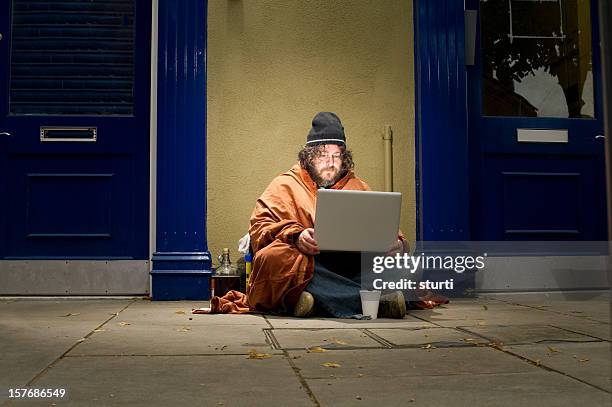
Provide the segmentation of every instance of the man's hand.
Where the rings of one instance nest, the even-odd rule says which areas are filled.
[[[386,255],[389,256],[393,256],[398,253],[401,254],[403,253],[403,247],[404,249],[403,242],[399,239],[396,240],[396,241],[390,248]]]
[[[317,242],[314,238],[314,228],[307,228],[302,231],[299,236],[297,240],[297,246],[299,250],[303,253],[307,255],[316,255],[320,253]]]

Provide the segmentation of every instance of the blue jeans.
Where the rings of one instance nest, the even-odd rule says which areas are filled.
[[[362,314],[360,294],[361,284],[360,253],[346,253],[328,252],[315,256],[314,274],[306,289],[315,298],[315,311],[318,316],[341,318],[363,318]]]

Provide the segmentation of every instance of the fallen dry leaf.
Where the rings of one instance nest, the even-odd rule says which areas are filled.
[[[348,342],[345,341],[340,339],[334,339],[336,338],[332,339],[332,342],[339,345],[348,345]]]
[[[485,321],[479,321],[478,324],[479,325],[483,326],[487,324],[486,323]]]
[[[77,316],[81,314],[79,313],[67,313],[69,314],[61,315],[61,317],[68,317]]]
[[[585,358],[581,359],[579,359],[579,362],[587,362],[591,359]]]
[[[337,363],[333,362],[326,362],[322,364],[322,366],[332,368],[336,368],[341,367],[341,365]]]
[[[315,347],[307,348],[307,352],[310,353],[321,353],[326,352],[326,350],[320,347],[316,346]]]
[[[271,358],[271,355],[266,353],[259,353],[254,349],[250,349],[249,352],[248,359],[257,359],[259,360],[264,359]]]
[[[488,310],[488,306],[483,304],[483,307],[486,312]]]
[[[123,321],[119,322],[119,325],[122,326],[126,326],[131,325],[130,323]]]
[[[540,366],[540,359],[536,359],[535,362],[536,366]]]
[[[104,332],[107,330],[103,329],[98,329],[94,330],[94,332]]]
[[[190,329],[192,328],[184,326],[186,327],[177,328],[176,331],[179,332],[188,332],[192,330]]]
[[[428,344],[422,347],[424,349],[430,349],[435,348],[430,344]]]
[[[178,310],[174,312],[177,314],[184,315],[185,313],[186,312],[182,310]]]
[[[477,340],[473,338],[463,338],[463,341],[468,342],[474,342]]]
[[[548,346],[547,348],[548,352],[553,353],[561,352],[559,350],[551,346]]]

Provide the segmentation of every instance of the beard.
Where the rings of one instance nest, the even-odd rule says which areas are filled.
[[[308,169],[307,169],[312,179],[319,188],[324,188],[326,189],[334,185],[341,179],[344,174],[340,168],[334,167],[327,167],[323,168],[318,172],[314,166],[310,165]],[[330,178],[325,178],[321,175],[326,171],[334,171],[335,169],[335,174]]]

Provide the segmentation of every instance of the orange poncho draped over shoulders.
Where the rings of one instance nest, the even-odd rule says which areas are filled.
[[[314,269],[314,257],[301,253],[294,244],[294,237],[305,229],[314,227],[314,223],[317,193],[317,187],[305,169],[296,164],[288,171],[276,177],[257,201],[251,216],[249,233],[251,237],[251,245],[254,252],[252,273],[246,295],[233,290],[222,298],[214,297],[211,301],[211,313],[243,313],[254,311],[277,313],[290,312],[313,275]],[[366,183],[354,175],[353,171],[349,171],[345,176],[334,185],[331,189],[362,190],[371,190]]]

